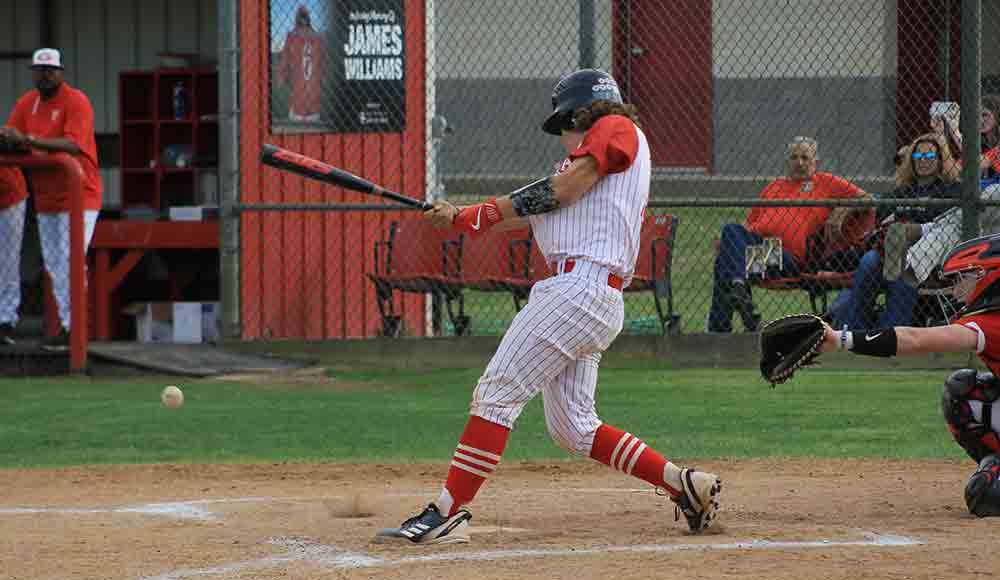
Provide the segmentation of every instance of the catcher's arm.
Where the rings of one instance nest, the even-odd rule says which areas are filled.
[[[978,351],[979,333],[971,328],[957,324],[927,328],[899,327],[850,331],[837,331],[824,322],[825,331],[824,340],[819,352],[830,352],[840,350],[848,350],[854,353],[872,356],[901,356],[951,352],[974,352]]]

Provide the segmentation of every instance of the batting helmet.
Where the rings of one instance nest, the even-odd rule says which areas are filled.
[[[609,73],[595,69],[581,69],[562,77],[553,89],[552,98],[553,111],[542,125],[544,132],[559,136],[564,129],[568,130],[574,128],[573,115],[576,110],[596,101],[608,101],[612,103],[622,104],[623,102],[617,83]]]
[[[965,312],[1000,309],[1000,234],[990,234],[961,243],[951,251],[942,268],[942,273],[946,276],[954,276],[967,273],[976,276],[975,286],[966,299]]]

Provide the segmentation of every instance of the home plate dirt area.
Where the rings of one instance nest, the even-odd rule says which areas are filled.
[[[453,578],[623,579],[627,578],[926,579],[990,577],[998,521],[968,516],[961,496],[965,480],[974,467],[971,461],[744,460],[699,462],[695,465],[723,476],[723,512],[717,527],[702,535],[689,535],[684,521],[674,521],[673,504],[637,480],[586,461],[503,463],[471,507],[473,543],[440,547],[373,544],[371,538],[379,528],[400,523],[436,496],[446,464],[341,464],[169,465],[4,471],[0,499],[0,578],[34,579],[51,578],[255,578],[405,578],[409,580]]]

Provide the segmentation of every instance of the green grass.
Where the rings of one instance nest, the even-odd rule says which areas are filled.
[[[672,282],[675,312],[681,316],[681,332],[688,333],[703,331],[711,300],[715,254],[713,241],[719,236],[724,223],[741,223],[746,215],[746,208],[726,208],[685,207],[657,209],[656,213],[668,213],[678,216],[680,220],[676,235],[673,259]],[[516,313],[509,293],[465,292],[465,308],[472,321],[472,335],[502,335]],[[812,310],[806,293],[797,291],[780,291],[753,289],[754,301],[764,320],[771,320],[790,313],[808,312]],[[650,292],[625,294],[626,322],[622,332],[628,334],[660,334],[660,329],[653,298]],[[734,327],[740,331],[741,324],[737,315],[734,319]]]
[[[0,380],[0,467],[42,467],[85,464],[177,462],[384,461],[443,460],[450,454],[465,421],[469,398],[480,369],[415,374],[396,371],[334,372],[335,382],[361,387],[348,389],[200,381],[182,383],[187,403],[175,411],[161,407],[157,395],[167,379],[133,380],[89,378]],[[597,404],[603,419],[637,434],[672,458],[742,458],[780,456],[927,458],[961,458],[941,420],[936,405],[942,377],[941,371],[865,373],[818,371],[800,373],[801,378],[772,390],[753,371],[632,369],[603,369]],[[506,457],[514,459],[568,458],[567,454],[549,442],[539,399],[529,405],[515,429]]]

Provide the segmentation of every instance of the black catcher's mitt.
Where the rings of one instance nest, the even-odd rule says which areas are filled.
[[[819,354],[819,348],[825,336],[825,329],[822,321],[819,317],[809,314],[799,314],[785,317],[769,322],[760,332],[761,359],[760,368],[763,378],[774,385],[784,382],[792,377],[795,371],[804,366],[814,363]]]

